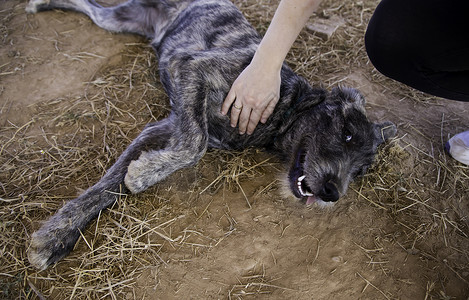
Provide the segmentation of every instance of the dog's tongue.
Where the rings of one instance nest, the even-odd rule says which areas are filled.
[[[306,205],[310,205],[316,202],[317,200],[317,198],[313,195],[314,196],[310,196],[307,198]]]

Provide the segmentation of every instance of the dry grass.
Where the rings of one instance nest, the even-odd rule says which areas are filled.
[[[25,252],[32,232],[65,201],[79,192],[75,188],[88,188],[102,175],[146,123],[164,117],[168,112],[167,98],[156,76],[155,58],[151,50],[142,44],[128,44],[122,62],[100,71],[87,85],[83,95],[74,98],[54,99],[31,108],[37,111],[36,117],[21,125],[5,121],[0,130],[0,277],[1,299],[44,299],[48,297],[58,299],[134,299],[137,294],[135,287],[136,280],[149,266],[166,264],[160,253],[168,248],[185,248],[201,251],[216,245],[232,231],[228,231],[217,237],[209,236],[182,222],[185,217],[170,204],[169,193],[150,193],[138,196],[123,196],[114,206],[90,225],[77,244],[77,250],[66,258],[67,266],[59,265],[47,272],[38,272],[29,266]],[[466,284],[469,270],[468,212],[469,168],[449,161],[442,151],[428,151],[402,137],[382,149],[377,163],[363,179],[352,186],[359,200],[390,218],[401,232],[399,236],[382,233],[381,239],[404,248],[411,254],[417,253],[425,260],[445,266]],[[339,84],[351,69],[362,68],[372,82],[382,86],[386,93],[430,103],[433,98],[388,80],[374,70],[367,60],[362,41],[367,22],[374,8],[375,1],[362,1],[346,4],[333,0],[325,0],[319,13],[322,18],[337,13],[348,21],[328,42],[303,31],[288,57],[288,63],[298,72],[313,82],[320,82],[327,87]],[[251,203],[239,182],[257,177],[265,171],[265,167],[276,168],[275,162],[266,156],[252,160],[254,149],[239,153],[213,152],[204,158],[197,170],[205,179],[194,183],[195,194],[214,193],[222,186],[242,192],[249,207]],[[265,274],[263,266],[258,266],[238,280],[239,284],[229,287],[229,298],[234,299],[264,295],[276,290],[287,289]],[[274,11],[277,1],[261,0],[236,1],[259,32],[264,32]],[[8,42],[8,25],[17,10],[0,11],[0,42]],[[429,282],[427,287],[429,299],[439,291],[435,282]],[[67,59],[85,60],[95,54],[81,52]],[[0,77],[9,75],[12,65],[0,65]],[[360,245],[371,262],[379,254]],[[392,298],[359,274],[368,287],[377,289],[387,298]],[[442,141],[428,138],[427,142],[439,149]],[[424,242],[429,239],[436,240],[437,250]],[[407,132],[419,135],[419,129],[408,127]],[[159,189],[171,189],[170,184],[163,185]],[[198,215],[203,216],[206,211],[202,206]],[[222,162],[213,167],[213,160]],[[210,174],[216,168],[216,175]]]
[[[269,295],[275,290],[290,290],[289,288],[283,287],[275,284],[275,278],[269,278],[266,274],[265,269],[263,265],[257,265],[241,278],[237,278],[238,284],[231,286],[228,295],[228,299],[242,299],[246,297],[260,297],[264,295]]]

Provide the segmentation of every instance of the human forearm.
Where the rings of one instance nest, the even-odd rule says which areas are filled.
[[[274,110],[280,96],[280,87],[281,83],[280,72],[283,62],[293,43],[311,15],[317,8],[322,0],[281,0],[273,19],[264,37],[258,47],[251,62],[236,79],[225,99],[221,109],[222,114],[227,114],[231,106],[231,126],[239,125],[239,132],[251,134],[259,122],[265,123]]]
[[[319,5],[322,0],[282,0],[279,5],[268,29],[257,50],[253,59],[253,64],[259,64],[269,71],[279,71],[284,60],[292,45],[309,18]]]

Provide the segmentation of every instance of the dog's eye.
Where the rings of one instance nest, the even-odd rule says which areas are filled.
[[[344,135],[345,142],[348,143],[352,140],[353,136],[352,134],[349,130],[345,130]]]

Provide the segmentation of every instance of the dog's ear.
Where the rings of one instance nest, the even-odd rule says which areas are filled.
[[[325,89],[319,88],[304,88],[300,82],[297,92],[293,95],[292,100],[293,101],[291,106],[297,111],[306,111],[322,102],[326,99],[328,93]]]
[[[397,134],[397,128],[392,122],[386,121],[387,122],[379,123],[374,123],[373,126],[374,133],[375,137],[375,141],[376,145],[378,145],[393,137]]]
[[[337,87],[332,89],[331,94],[331,98],[336,100],[340,100],[341,102],[346,104],[344,107],[346,108],[353,107],[357,108],[362,111],[365,112],[365,107],[366,101],[362,94],[356,89],[348,87]]]

